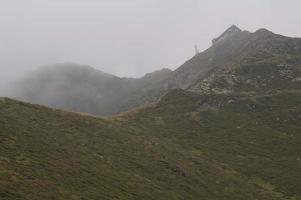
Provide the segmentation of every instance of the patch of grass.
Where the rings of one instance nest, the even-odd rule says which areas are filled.
[[[234,103],[227,103],[232,97],[225,95],[214,95],[202,96],[180,90],[175,90],[163,97],[158,104],[132,112],[110,118],[100,118],[57,110],[7,99],[0,102],[0,199],[163,199],[225,199],[253,199],[286,199],[291,198],[300,199],[301,173],[301,164],[298,160],[301,154],[301,127],[299,121],[301,110],[300,93],[284,93],[272,95],[268,97],[237,98]]]

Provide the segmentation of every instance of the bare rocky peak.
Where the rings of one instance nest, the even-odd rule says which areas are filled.
[[[219,42],[224,40],[230,37],[232,37],[232,36],[242,32],[243,31],[236,26],[237,25],[233,25],[230,27],[217,38],[213,39],[212,42],[213,45],[219,43]]]
[[[233,69],[239,67],[242,62],[248,62],[251,66],[256,62],[277,56],[278,58],[272,62],[277,62],[277,59],[282,60],[279,55],[284,56],[290,54],[295,56],[300,54],[301,44],[301,39],[287,37],[275,34],[267,29],[260,29],[255,32],[243,31],[236,26],[234,24],[220,35],[220,36],[213,40],[213,45],[205,51],[198,54],[186,62],[174,72],[169,85],[173,88],[189,89],[198,82],[202,81],[204,79],[208,78],[208,76],[214,72]],[[261,73],[259,68],[258,73]]]

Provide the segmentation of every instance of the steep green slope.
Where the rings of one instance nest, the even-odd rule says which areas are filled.
[[[161,99],[158,104],[125,114],[109,118],[99,118],[61,111],[24,103],[5,98],[0,100],[0,199],[232,199],[301,199],[301,126],[300,122],[301,110],[301,95],[298,91],[248,98],[237,96],[217,95],[200,95],[180,90],[173,90]]]
[[[276,197],[293,196],[297,199],[300,199],[301,173],[301,122],[301,92],[297,91],[291,92],[289,91],[278,94],[252,97],[248,98],[238,96],[218,95],[210,95],[199,98],[196,94],[179,91],[175,91],[174,93],[165,97],[160,104],[157,111],[150,110],[148,116],[153,115],[154,119],[159,118],[161,123],[166,125],[172,133],[171,136],[187,148],[196,149],[211,158],[219,161],[230,167],[234,171],[247,177],[248,181],[253,183],[259,187],[270,192]],[[160,131],[161,127],[157,129]]]

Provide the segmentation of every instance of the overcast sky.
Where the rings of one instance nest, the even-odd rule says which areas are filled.
[[[234,24],[245,30],[255,31],[256,29],[264,27],[274,32],[290,36],[296,36],[301,37],[301,0],[229,0],[225,1],[219,0],[0,0],[0,81],[11,79],[25,72],[38,66],[51,63],[70,62],[90,65],[98,69],[117,75],[134,77],[141,76],[147,72],[166,67],[174,69],[194,55],[194,44],[198,45],[201,51],[211,46],[211,39],[222,33],[225,29]]]

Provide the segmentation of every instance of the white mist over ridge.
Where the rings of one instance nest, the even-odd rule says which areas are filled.
[[[3,1],[0,8],[0,24],[2,28],[0,34],[0,81],[5,81],[14,79],[29,70],[45,64],[70,62],[90,65],[105,72],[125,77],[140,77],[149,72],[166,67],[174,70],[194,54],[194,47],[196,43],[201,51],[206,49],[211,45],[210,41],[232,24],[235,24],[243,30],[255,31],[260,26],[281,34],[291,36],[301,36],[300,23],[301,15],[299,11],[301,2],[297,0],[284,1],[274,0],[255,0],[246,2],[235,0],[226,1],[208,0],[189,0],[185,1],[175,0],[131,0],[127,1],[119,0],[106,1],[102,0],[51,0],[27,0],[25,1]]]

